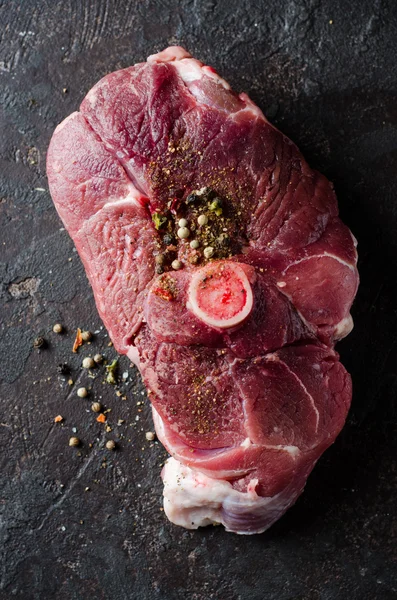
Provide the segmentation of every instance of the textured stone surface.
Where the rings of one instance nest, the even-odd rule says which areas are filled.
[[[386,600],[397,597],[397,411],[396,346],[397,173],[397,11],[394,0],[271,0],[263,2],[166,1],[123,2],[115,0],[52,2],[25,0],[18,2],[0,2],[0,432],[1,579],[0,598],[79,600],[181,599],[204,600]],[[84,271],[50,201],[45,175],[45,153],[54,126],[77,107],[86,92],[103,74],[134,63],[171,43],[180,43],[221,72],[237,90],[247,91],[275,124],[298,144],[311,164],[335,182],[343,218],[359,239],[361,286],[353,311],[357,328],[338,348],[354,382],[354,400],[348,423],[335,445],[320,460],[296,506],[264,536],[236,537],[216,528],[190,533],[169,524],[160,510],[161,485],[159,474],[165,451],[144,439],[152,425],[139,376],[124,357],[119,372],[128,372],[128,381],[120,387],[128,399],[117,396],[113,387],[103,383],[103,366],[94,380],[79,368],[83,357],[100,350],[110,359],[116,356],[98,318]],[[78,354],[70,353],[77,325],[98,332],[90,346],[84,345]],[[107,433],[90,410],[89,399],[102,399],[112,431]],[[70,364],[73,388],[55,370],[61,361]],[[88,399],[79,399],[74,391],[80,383],[92,388]],[[49,342],[44,350],[34,350],[31,343],[40,334]],[[78,435],[83,443],[78,449],[67,446],[70,435]],[[62,322],[67,330],[63,336],[52,333],[53,323]],[[105,439],[119,440],[116,452],[104,448]],[[52,422],[58,413],[64,417],[63,425]]]

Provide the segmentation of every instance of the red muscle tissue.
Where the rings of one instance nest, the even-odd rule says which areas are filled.
[[[182,48],[171,47],[140,64],[106,75],[87,95],[80,108],[57,127],[50,144],[47,167],[51,193],[61,219],[73,239],[94,291],[97,308],[118,352],[127,354],[139,368],[151,399],[157,435],[171,455],[163,470],[165,512],[172,522],[192,529],[212,523],[222,523],[228,531],[246,534],[265,531],[295,502],[319,456],[332,444],[345,422],[351,399],[351,381],[333,346],[352,330],[350,309],[358,287],[355,239],[339,218],[335,193],[327,178],[309,168],[296,146],[271,125],[246,94],[235,94],[214,69],[203,65]]]

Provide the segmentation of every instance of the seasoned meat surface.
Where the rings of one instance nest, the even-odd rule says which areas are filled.
[[[107,75],[92,88],[79,108],[56,128],[48,152],[47,169],[52,197],[62,220],[73,239],[94,291],[97,308],[118,351],[127,354],[139,367],[151,400],[157,435],[171,455],[163,470],[165,512],[173,522],[192,529],[218,521],[237,534],[263,532],[296,501],[318,457],[336,438],[345,421],[351,399],[351,380],[333,347],[352,327],[350,310],[358,285],[356,242],[347,227],[340,221],[335,193],[328,179],[310,168],[295,145],[271,125],[245,93],[237,95],[212,67],[205,66],[180,47],[170,47],[140,64]]]

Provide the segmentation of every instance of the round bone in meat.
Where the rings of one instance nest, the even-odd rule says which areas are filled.
[[[224,329],[235,327],[244,321],[251,312],[253,304],[253,296],[251,287],[243,268],[236,263],[230,262],[217,262],[209,264],[195,272],[192,278],[188,294],[188,306],[197,317],[210,326]]]

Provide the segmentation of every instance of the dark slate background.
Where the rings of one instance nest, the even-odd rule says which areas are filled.
[[[266,2],[222,1],[24,0],[0,1],[0,314],[1,574],[0,597],[28,600],[218,599],[223,600],[385,600],[397,598],[397,473],[396,382],[397,134],[397,5],[394,0],[270,0]],[[335,444],[318,463],[299,502],[267,534],[243,538],[214,527],[192,533],[170,525],[160,510],[161,488],[159,473],[165,451],[145,440],[145,432],[152,428],[147,401],[137,372],[122,358],[120,373],[128,372],[128,379],[120,388],[126,400],[103,381],[103,368],[95,370],[95,380],[80,370],[82,357],[101,350],[109,360],[115,356],[95,310],[92,294],[75,251],[52,206],[45,174],[46,148],[55,125],[76,108],[85,94],[102,75],[144,59],[150,53],[179,42],[226,77],[237,91],[246,90],[275,124],[298,144],[310,162],[335,182],[342,216],[359,239],[361,286],[354,308],[355,330],[338,348],[354,379],[354,400],[348,423]],[[56,374],[57,364],[67,361],[74,382],[91,386],[90,398],[103,399],[111,432],[96,422],[88,400],[79,399],[65,377]],[[100,332],[75,355],[70,352],[76,326]],[[49,341],[46,350],[34,350],[31,342],[39,334]],[[74,427],[83,443],[79,450],[67,446]],[[62,322],[68,331],[61,337],[51,333],[54,322]],[[104,450],[105,439],[119,440],[117,452]],[[57,413],[65,417],[62,425],[52,422]]]

